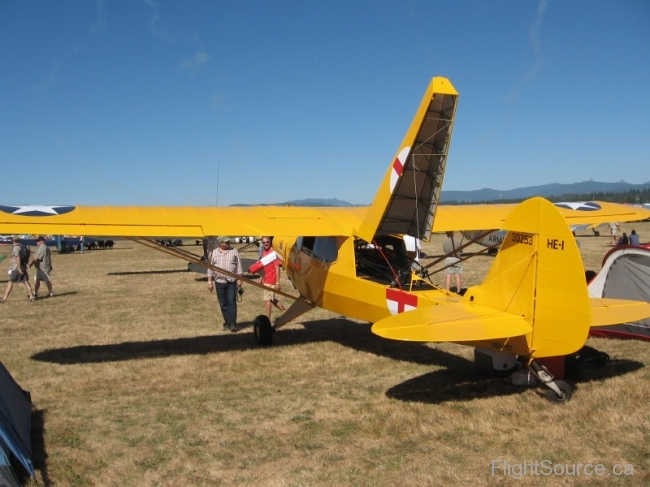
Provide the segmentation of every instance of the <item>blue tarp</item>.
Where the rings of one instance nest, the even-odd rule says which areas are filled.
[[[30,395],[19,386],[0,361],[0,450],[0,469],[4,469],[3,464],[9,464],[8,460],[11,455],[21,464],[29,475],[34,477],[35,473],[32,460],[31,439],[31,413],[32,405]],[[11,467],[6,465],[7,469]]]

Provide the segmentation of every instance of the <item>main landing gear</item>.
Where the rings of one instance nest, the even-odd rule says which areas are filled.
[[[563,381],[553,381],[554,378],[545,367],[534,360],[532,360],[528,366],[528,369],[548,388],[545,393],[548,400],[557,403],[566,403],[572,398],[572,389],[570,385]]]
[[[255,318],[253,323],[255,342],[260,346],[268,346],[272,345],[274,329],[271,324],[269,318],[265,315],[260,315]]]

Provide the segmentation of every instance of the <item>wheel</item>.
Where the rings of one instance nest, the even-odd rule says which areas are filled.
[[[272,343],[273,334],[274,330],[269,319],[266,315],[260,315],[255,318],[253,325],[255,341],[260,346],[270,346]]]
[[[571,399],[572,395],[572,390],[571,386],[567,383],[563,381],[554,381],[557,386],[563,394],[562,396],[558,396],[555,391],[550,388],[546,390],[546,398],[552,402],[559,403],[566,403]]]

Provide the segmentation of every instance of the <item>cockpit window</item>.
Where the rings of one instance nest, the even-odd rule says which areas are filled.
[[[316,258],[324,262],[333,262],[337,259],[338,255],[338,248],[336,239],[333,237],[317,237],[315,242],[314,249],[314,254]]]
[[[327,263],[334,262],[338,256],[338,247],[336,237],[299,237],[296,241],[296,245],[301,251],[314,258]]]

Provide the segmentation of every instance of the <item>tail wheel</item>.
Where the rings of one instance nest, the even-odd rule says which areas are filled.
[[[548,400],[555,403],[566,403],[571,399],[572,395],[572,390],[571,386],[567,383],[563,381],[554,381],[554,382],[562,393],[559,397],[556,392],[551,389],[547,389],[545,393]]]
[[[269,319],[266,315],[260,315],[255,318],[253,325],[255,341],[260,346],[268,346],[272,345],[273,334],[274,330]]]

